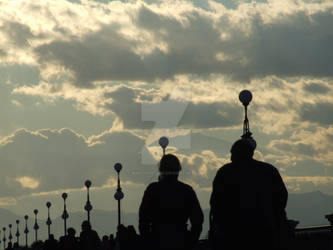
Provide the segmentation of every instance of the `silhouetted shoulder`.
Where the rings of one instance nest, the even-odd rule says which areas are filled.
[[[224,165],[217,170],[217,175],[221,174],[228,171],[232,168],[233,164],[232,163],[228,163]]]
[[[168,185],[168,182],[163,182],[163,181],[161,182],[153,182],[148,185],[146,189],[146,193],[147,192],[155,191],[161,188],[164,188],[165,185]],[[175,181],[177,182],[172,183],[172,187],[173,185],[175,188],[183,190],[189,192],[194,192],[193,188],[189,185],[180,181]]]
[[[253,161],[256,165],[265,167],[273,169],[276,169],[273,165],[269,163],[256,160],[253,160]]]
[[[159,182],[154,182],[150,183],[146,188],[146,191],[153,189],[157,186],[158,186]]]
[[[189,185],[180,181],[178,181],[178,185],[180,186],[185,190],[189,191],[190,192],[194,192],[193,188],[191,188],[193,187]]]
[[[255,165],[273,173],[273,174],[277,174],[279,173],[278,169],[271,164],[269,163],[256,160],[253,160],[253,161]]]

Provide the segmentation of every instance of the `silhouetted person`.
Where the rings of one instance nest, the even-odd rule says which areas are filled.
[[[16,250],[20,249],[20,248],[17,242],[16,241],[13,245],[13,249]]]
[[[107,235],[105,235],[102,237],[101,250],[111,250],[111,247],[109,239]]]
[[[112,235],[111,233],[109,237],[109,242],[112,250],[115,248],[115,244],[116,244],[114,237],[113,233]]]
[[[162,157],[159,167],[160,174],[159,181],[152,183],[146,188],[139,211],[139,231],[146,245],[150,242],[150,247],[155,250],[160,249],[184,249],[189,248],[196,243],[202,230],[203,214],[199,202],[195,193],[191,186],[178,181],[178,177],[181,166],[177,157],[171,154],[167,154]],[[191,223],[191,228],[189,232],[187,230],[187,223],[189,219]]]
[[[6,250],[12,250],[13,249],[12,245],[12,242],[8,242],[8,244]]]
[[[79,242],[75,235],[76,235],[76,231],[74,228],[70,227],[67,230],[67,234],[66,236],[62,236],[59,242],[59,245],[60,249],[65,250],[78,250],[80,246],[79,243]]]
[[[96,231],[92,229],[90,223],[87,221],[83,221],[81,228],[82,230],[80,234],[80,249],[85,250],[99,250],[101,245],[101,242],[99,237]]]
[[[245,249],[241,246],[246,246],[247,249],[263,249],[267,250],[274,249],[279,239],[280,232],[286,225],[287,221],[285,209],[287,204],[288,192],[278,171],[275,167],[267,163],[261,162],[254,159],[255,141],[251,138],[236,141],[231,148],[231,162],[225,165],[219,169],[213,182],[213,188],[210,201],[211,208],[213,240],[215,239],[215,247],[234,250]]]
[[[53,234],[50,234],[49,239],[46,240],[44,244],[44,250],[54,250],[58,249],[58,244],[57,239],[56,241]]]
[[[116,236],[117,243],[119,247],[119,249],[124,250],[129,250],[130,248],[130,243],[131,245],[129,234],[127,227],[126,227],[122,224],[120,224],[117,228],[117,238]]]

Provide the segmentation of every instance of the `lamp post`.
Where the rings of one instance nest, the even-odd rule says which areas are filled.
[[[20,237],[19,229],[19,225],[20,221],[18,220],[16,220],[16,230],[17,228],[16,232],[15,237],[16,235],[16,242],[18,246],[19,244],[19,235]]]
[[[29,229],[28,231],[27,221],[29,217],[27,216],[29,215],[25,215],[24,217],[25,221],[25,228],[24,232],[25,236],[25,242],[27,248],[28,246],[28,237]]]
[[[90,180],[86,180],[85,183],[85,185],[87,189],[87,200],[84,208],[87,212],[87,219],[90,224],[90,212],[92,209],[93,208],[90,202],[89,192],[89,188],[90,188],[92,183],[91,182]]]
[[[120,226],[121,222],[121,211],[120,202],[122,198],[123,200],[124,195],[121,189],[120,184],[120,177],[119,175],[122,168],[122,165],[120,163],[116,163],[114,166],[115,171],[116,170],[118,178],[117,185],[117,190],[114,196],[114,197],[118,202],[118,227]]]
[[[35,214],[35,221],[34,225],[35,235],[35,242],[39,241],[38,240],[38,232],[39,226],[37,222],[37,219],[38,209],[34,209],[33,213]]]
[[[247,114],[247,108],[250,103],[252,99],[252,94],[251,92],[247,90],[244,90],[239,93],[239,99],[243,105],[245,110],[245,115],[243,125],[243,133],[242,137],[244,138],[248,138],[251,137],[252,133],[250,131],[249,126],[249,122]]]
[[[9,229],[9,237],[8,238],[10,243],[12,243],[13,236],[12,235],[12,224],[10,224],[8,225]]]
[[[62,214],[62,218],[64,221],[64,234],[66,237],[67,233],[67,227],[66,222],[69,216],[66,208],[66,200],[68,196],[67,193],[63,193],[62,196],[62,197],[64,201],[64,209]]]
[[[1,228],[3,229],[3,244],[4,250],[5,250],[6,246],[6,228],[5,227]]]
[[[50,218],[50,208],[52,204],[50,203],[52,202],[48,202],[47,201],[46,206],[48,210],[48,215],[47,219],[46,224],[48,228],[48,237],[50,240],[50,227],[52,223],[51,219]]]
[[[163,138],[162,136],[159,140],[159,144],[162,148],[163,152],[163,156],[165,155],[165,151],[167,146],[168,146],[169,142],[168,138],[163,136]]]

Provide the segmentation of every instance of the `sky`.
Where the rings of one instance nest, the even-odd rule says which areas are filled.
[[[255,158],[273,164],[280,172],[290,193],[300,193],[318,191],[333,195],[333,14],[333,2],[329,0],[270,0],[266,1],[222,0],[106,1],[28,0],[0,0],[0,206],[19,214],[31,214],[34,208],[39,208],[43,217],[46,213],[45,201],[51,201],[54,214],[61,214],[62,208],[61,193],[68,192],[68,207],[70,211],[83,210],[86,197],[85,180],[92,180],[91,195],[92,205],[97,209],[115,210],[116,173],[113,167],[118,161],[124,166],[120,174],[124,196],[122,208],[127,212],[137,212],[145,187],[158,178],[158,164],[162,151],[157,142],[161,136],[168,136],[170,143],[166,152],[176,154],[181,160],[183,168],[179,178],[194,187],[203,208],[208,208],[212,182],[217,170],[230,159],[230,146],[241,136],[244,110],[238,99],[239,92],[244,89],[252,91],[253,99],[248,108],[250,128],[257,143]]]

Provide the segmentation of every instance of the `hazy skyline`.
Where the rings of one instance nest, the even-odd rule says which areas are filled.
[[[45,207],[45,202],[50,199],[58,209],[62,207],[61,192],[69,192],[69,209],[82,211],[85,200],[84,180],[89,179],[93,182],[92,205],[99,209],[116,209],[114,198],[116,174],[113,167],[117,161],[123,164],[121,175],[125,194],[123,210],[136,213],[145,187],[150,182],[158,179],[157,162],[162,152],[155,142],[161,135],[169,136],[170,142],[169,151],[181,157],[183,168],[180,179],[192,185],[197,192],[203,208],[207,208],[213,179],[217,169],[230,160],[229,149],[242,133],[243,108],[238,99],[239,92],[245,88],[253,92],[253,100],[249,107],[250,128],[258,145],[255,158],[269,162],[278,168],[291,194],[318,190],[333,195],[333,69],[333,2],[328,0],[210,1],[91,1],[5,1],[0,1],[0,147],[0,205],[22,215],[36,207]]]

